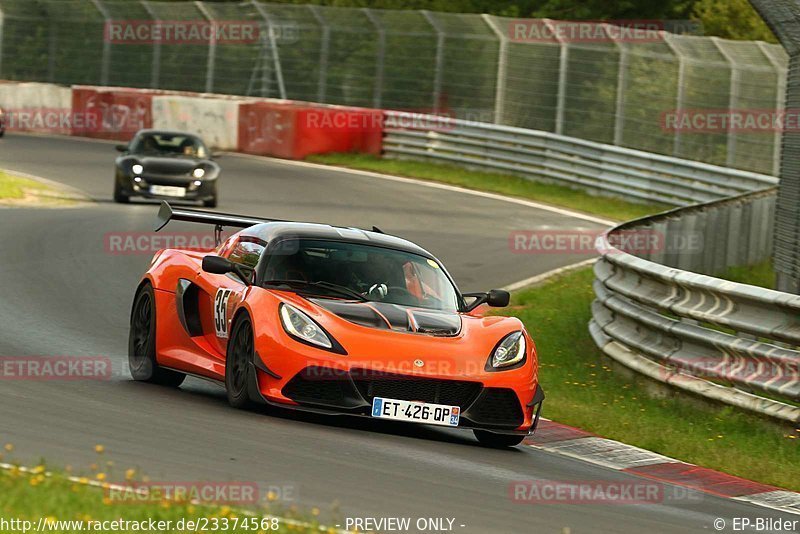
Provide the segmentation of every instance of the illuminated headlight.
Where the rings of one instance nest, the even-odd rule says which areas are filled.
[[[282,324],[287,333],[296,338],[302,341],[328,349],[332,349],[333,345],[330,339],[314,321],[304,313],[297,309],[287,304],[281,304],[280,311],[280,316]]]
[[[198,179],[202,178],[205,174],[205,170],[202,168],[197,168],[192,172],[193,177]]]
[[[491,357],[491,366],[494,368],[505,368],[519,363],[525,358],[526,350],[525,338],[521,330],[507,335],[496,347]]]
[[[132,172],[135,174],[142,174],[144,169],[142,165],[140,164],[134,164],[131,168]]]

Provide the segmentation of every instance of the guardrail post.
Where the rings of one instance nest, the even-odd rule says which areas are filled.
[[[314,17],[317,22],[320,26],[322,31],[322,35],[320,47],[318,85],[317,94],[317,101],[321,103],[326,102],[326,93],[328,66],[330,45],[330,28],[320,13],[318,6],[308,4],[307,7]]]
[[[279,94],[281,99],[287,98],[280,57],[275,36],[275,32],[269,15],[261,4],[256,0],[252,0],[252,3],[265,23],[265,28],[267,32],[267,38],[271,51],[274,69],[278,86]]]
[[[105,32],[103,32],[104,38],[103,43],[100,78],[100,85],[108,85],[110,62],[110,40],[105,36]],[[110,14],[100,0],[91,0],[92,3],[104,19],[104,23],[107,27],[111,20]]]
[[[377,109],[381,109],[382,99],[382,94],[384,82],[385,57],[386,43],[386,32],[384,26],[375,14],[368,8],[362,8],[364,12],[378,32],[378,44],[376,54],[376,66],[375,83],[373,97],[373,107]]]
[[[195,5],[203,16],[212,27],[211,35],[208,46],[206,72],[205,93],[213,93],[213,86],[215,70],[215,62],[217,41],[216,36],[216,22],[203,4],[201,0],[196,0]]]
[[[444,59],[445,33],[442,29],[440,24],[428,10],[421,10],[422,14],[433,28],[437,36],[437,40],[435,62],[435,70],[433,84],[433,98],[432,109],[434,114],[438,114],[440,110],[442,83],[444,68]]]
[[[159,87],[160,79],[161,47],[161,42],[156,40],[153,44],[153,55],[151,63],[151,80],[150,84],[151,88],[155,89]],[[161,22],[153,9],[149,4],[148,0],[140,0],[140,3],[151,18],[157,25]]]
[[[495,94],[494,123],[501,124],[505,124],[505,100],[507,73],[507,58],[508,38],[497,25],[495,20],[489,14],[481,14],[483,19],[496,36],[499,44]]]

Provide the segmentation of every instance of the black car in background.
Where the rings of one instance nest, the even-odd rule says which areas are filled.
[[[126,203],[132,196],[153,199],[183,200],[200,201],[205,207],[216,207],[218,203],[218,194],[217,183],[220,173],[220,168],[203,142],[198,136],[189,133],[146,129],[138,131],[128,145],[117,145],[117,150],[124,153],[115,159],[114,202]]]

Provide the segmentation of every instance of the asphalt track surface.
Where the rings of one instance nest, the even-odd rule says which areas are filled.
[[[176,391],[131,381],[126,363],[129,310],[135,286],[149,261],[150,254],[117,255],[106,251],[106,232],[150,232],[156,212],[155,204],[114,205],[111,200],[113,145],[68,138],[9,135],[0,142],[0,167],[35,174],[79,188],[97,201],[89,207],[65,209],[0,209],[0,326],[0,356],[109,356],[115,369],[111,380],[75,382],[7,380],[0,383],[0,442],[16,445],[15,459],[30,464],[44,458],[52,465],[71,465],[84,470],[96,460],[95,443],[106,446],[105,459],[114,460],[116,475],[135,466],[155,481],[252,481],[266,487],[291,488],[292,504],[326,510],[338,503],[341,517],[431,517],[455,517],[455,532],[570,532],[674,532],[713,531],[714,518],[751,517],[795,517],[742,503],[704,495],[702,501],[640,505],[530,505],[511,502],[508,484],[522,480],[636,482],[636,477],[557,455],[523,447],[494,451],[478,446],[471,433],[339,417],[325,417],[287,412],[238,411],[228,407],[221,388],[192,378]],[[483,290],[504,285],[586,258],[582,256],[512,254],[507,241],[511,230],[598,228],[597,224],[538,209],[462,193],[361,176],[344,171],[307,168],[262,158],[224,157],[220,211],[366,227],[373,225],[415,241],[441,257],[463,290]],[[195,227],[176,225],[169,230],[201,231]]]

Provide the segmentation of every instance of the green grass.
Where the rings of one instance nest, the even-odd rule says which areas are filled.
[[[67,191],[54,186],[31,179],[0,171],[0,204],[15,206],[51,206],[55,207],[71,205],[78,201],[83,200],[80,196],[73,192]]]
[[[800,491],[800,431],[784,430],[772,423],[729,407],[703,407],[700,403],[683,400],[680,393],[668,398],[651,398],[644,386],[644,379],[632,382],[609,368],[588,332],[593,275],[591,269],[583,269],[554,279],[540,286],[522,291],[515,295],[512,307],[501,314],[515,315],[523,320],[537,344],[541,364],[540,379],[546,394],[543,416],[611,438],[696,464],[754,480]]]
[[[470,170],[451,165],[405,160],[382,158],[363,154],[343,153],[308,156],[308,160],[314,162],[372,171],[439,182],[477,190],[486,191],[545,203],[571,209],[617,221],[624,221],[666,210],[667,206],[659,204],[638,204],[617,198],[592,195],[584,191],[560,185],[536,182],[512,175]]]
[[[218,532],[239,532],[251,534],[273,532],[319,532],[318,523],[314,520],[306,522],[294,510],[271,511],[277,516],[303,521],[307,525],[291,525],[279,518],[277,525],[267,523],[263,526],[278,526],[274,528],[261,529],[261,517],[270,511],[266,507],[252,511],[252,515],[245,515],[240,510],[227,506],[196,505],[167,500],[151,504],[129,504],[113,498],[104,488],[88,485],[88,478],[80,481],[74,481],[61,472],[45,477],[43,465],[31,472],[24,472],[16,468],[0,470],[0,518],[32,521],[33,525],[29,531],[35,530],[39,519],[45,518],[55,524],[49,531],[69,533],[82,531],[78,525],[62,522],[79,521],[84,523],[84,531],[90,530],[88,521],[108,521],[122,519],[129,521],[170,521],[168,532],[194,532],[193,528],[186,528],[186,520],[198,521],[208,525],[228,525],[227,530],[219,526]],[[103,531],[126,532],[141,531],[130,525],[128,529],[104,528]],[[258,518],[259,523],[245,527],[243,523],[246,517]],[[14,532],[13,525],[0,526],[3,532]],[[184,528],[178,528],[182,519]]]
[[[0,199],[20,199],[24,198],[26,191],[40,191],[48,189],[48,186],[30,179],[14,176],[0,171]]]
[[[732,267],[717,275],[720,278],[735,282],[758,286],[770,289],[775,289],[776,275],[771,260],[767,260],[756,265],[740,267]]]

